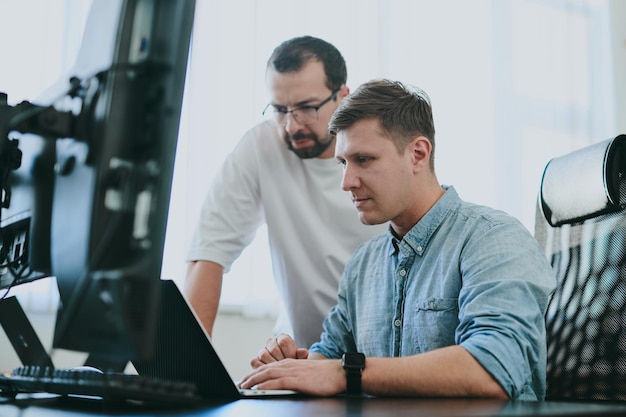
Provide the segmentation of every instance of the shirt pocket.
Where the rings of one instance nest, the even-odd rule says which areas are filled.
[[[458,317],[458,298],[428,298],[417,303],[415,314],[415,322],[417,334],[415,335],[416,347],[420,353],[455,344],[455,332],[459,322]]]

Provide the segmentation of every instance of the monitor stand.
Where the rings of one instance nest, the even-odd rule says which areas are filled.
[[[54,367],[51,359],[41,342],[15,295],[10,297],[0,300],[0,323],[20,360],[24,366]]]
[[[52,360],[35,331],[30,321],[26,315],[18,300],[14,295],[0,300],[0,324],[4,330],[14,350],[17,354],[23,366],[37,366],[54,368]],[[84,365],[94,367],[106,372],[114,372],[123,373],[128,363],[95,354],[90,354]]]

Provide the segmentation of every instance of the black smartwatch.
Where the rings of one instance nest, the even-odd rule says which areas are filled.
[[[352,352],[342,354],[342,366],[346,373],[347,388],[345,393],[348,395],[361,395],[362,391],[361,384],[361,376],[362,372],[365,367],[365,355],[361,353]]]

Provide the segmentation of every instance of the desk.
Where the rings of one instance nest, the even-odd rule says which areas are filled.
[[[439,399],[378,398],[358,399],[335,398],[302,398],[298,399],[243,399],[234,402],[193,407],[165,409],[161,407],[105,406],[98,400],[70,399],[54,399],[38,400],[34,403],[17,405],[7,404],[0,405],[0,417],[50,417],[129,416],[141,417],[156,416],[195,417],[255,417],[264,416],[315,417],[331,416],[350,417],[372,417],[376,416],[393,417],[447,416],[445,417],[468,416],[619,416],[626,416],[626,403],[618,404],[596,402],[592,403],[558,402],[505,402],[492,400]]]

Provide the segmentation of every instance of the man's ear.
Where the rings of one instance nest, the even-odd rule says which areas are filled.
[[[344,98],[349,95],[350,91],[349,87],[345,85],[343,85],[339,90],[337,94],[338,102],[341,102],[343,99]]]
[[[430,156],[432,149],[432,144],[426,137],[422,136],[418,136],[411,141],[409,145],[409,150],[411,154],[412,161],[415,173],[422,171],[425,169],[429,169],[430,165]]]

